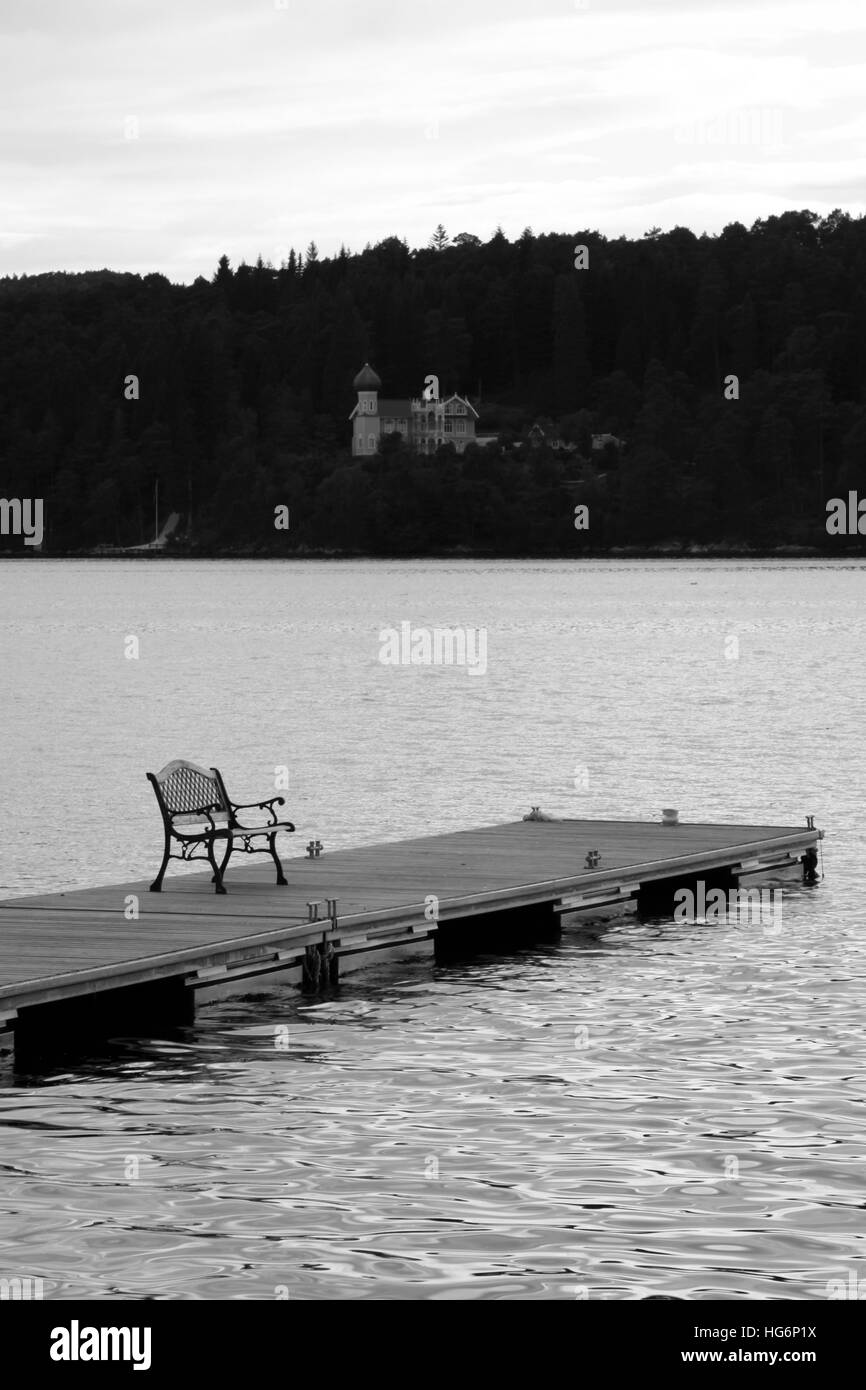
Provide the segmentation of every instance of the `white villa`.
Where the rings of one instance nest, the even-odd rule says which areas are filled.
[[[463,453],[468,443],[483,442],[475,433],[478,413],[466,399],[454,394],[443,400],[426,393],[420,398],[411,399],[379,398],[381,379],[366,362],[352,384],[358,395],[358,401],[349,418],[353,423],[352,453],[356,456],[375,454],[382,436],[397,431],[421,453],[432,453],[443,443],[453,443],[458,453]]]

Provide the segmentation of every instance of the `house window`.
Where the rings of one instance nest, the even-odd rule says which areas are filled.
[[[371,434],[368,437],[368,452],[375,452],[376,443],[375,436]]]
[[[457,429],[458,433],[465,433],[466,429],[466,422],[463,420],[459,420],[457,423]]]
[[[446,433],[453,433],[453,422],[450,418],[445,420],[444,428]]]

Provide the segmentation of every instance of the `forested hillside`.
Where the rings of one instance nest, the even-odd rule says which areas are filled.
[[[670,543],[847,546],[825,532],[826,501],[866,485],[866,219],[798,211],[699,238],[684,228],[613,241],[589,231],[486,241],[465,234],[416,252],[394,237],[361,252],[320,260],[314,246],[277,269],[261,262],[232,269],[224,257],[210,280],[175,286],[158,274],[52,274],[0,280],[0,496],[44,498],[47,553],[152,539],[155,481],[159,480],[160,516],[181,512],[180,545],[201,553],[291,553],[300,548],[400,555],[468,549],[506,554],[539,554]],[[467,395],[481,412],[480,430],[500,433],[500,443],[458,458],[448,445],[434,458],[418,458],[389,443],[380,456],[356,462],[350,455],[351,380],[365,359],[375,364],[387,396],[420,395],[426,374]],[[511,447],[539,416],[554,421],[576,452]],[[624,449],[590,450],[590,432],[610,432],[626,441]],[[574,506],[589,505],[589,530],[574,531]],[[274,529],[274,507],[289,507],[289,531]],[[577,245],[588,247],[588,267],[574,268]],[[740,398],[726,398],[725,381],[737,376]]]

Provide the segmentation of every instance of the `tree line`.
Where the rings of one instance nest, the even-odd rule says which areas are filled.
[[[805,209],[698,236],[685,228],[611,240],[594,231],[481,239],[437,228],[429,247],[414,250],[398,237],[323,259],[314,244],[275,267],[260,260],[235,267],[223,256],[211,278],[174,286],[162,274],[56,273],[0,279],[0,497],[43,497],[47,553],[144,543],[154,534],[154,492],[159,485],[159,516],[180,512],[176,549],[199,554],[355,553],[393,555],[435,553],[568,554],[626,546],[705,545],[836,548],[857,543],[826,534],[826,504],[866,485],[866,220],[837,211],[823,218]],[[420,457],[392,438],[371,458],[351,458],[352,378],[366,359],[379,371],[385,396],[419,396],[427,374],[469,398],[480,412],[479,431],[499,435],[496,445]],[[625,444],[593,450],[591,434],[610,433]],[[589,529],[574,530],[575,506],[588,506]],[[527,429],[541,419],[545,443],[533,448]],[[274,525],[276,508],[288,508],[288,530]],[[573,448],[550,448],[554,436]]]

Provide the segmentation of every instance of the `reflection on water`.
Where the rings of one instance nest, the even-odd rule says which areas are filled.
[[[416,959],[349,976],[332,998],[311,1002],[285,986],[200,1009],[196,1025],[166,1040],[114,1039],[101,1056],[59,1059],[56,1070],[34,1077],[0,1069],[0,1275],[43,1276],[46,1298],[551,1298],[824,1299],[829,1280],[863,1274],[862,1136],[864,1131],[862,837],[857,835],[864,767],[861,706],[866,647],[858,571],[741,567],[608,567],[468,566],[442,572],[439,605],[431,600],[429,566],[323,569],[318,618],[303,593],[296,600],[295,687],[254,676],[285,718],[278,734],[248,732],[240,752],[217,723],[167,750],[256,770],[289,761],[309,802],[319,777],[335,840],[370,838],[381,820],[397,835],[513,816],[536,802],[565,814],[657,815],[661,805],[680,805],[685,819],[801,819],[808,810],[828,829],[826,883],[786,890],[781,934],[751,924],[679,925],[668,920],[567,923],[561,942],[444,966]],[[87,665],[67,636],[64,660],[11,640],[27,628],[28,588],[0,627],[20,666],[1,670],[3,768],[15,765],[13,804],[29,774],[71,788],[91,764],[120,789],[160,759],[167,705],[134,695],[115,705],[116,751],[100,763],[99,736],[110,723],[100,684],[76,685]],[[347,665],[311,724],[298,723],[292,701],[339,626],[357,655],[382,614],[431,624],[461,621],[490,626],[490,678],[376,668]],[[94,621],[106,650],[133,627],[126,611],[168,572],[119,567],[113,593],[98,589],[76,636]],[[87,877],[86,864],[23,838],[2,864],[6,891],[46,885],[46,863],[61,882]],[[144,869],[155,834],[146,785],[130,813],[143,838],[110,861],[88,848],[108,879]],[[36,731],[24,716],[24,676],[47,690],[51,665],[67,672]],[[266,632],[241,637],[241,610],[228,610],[223,623],[237,654],[266,644]],[[209,624],[208,590],[188,594],[190,645]],[[154,690],[159,673],[123,669],[105,675],[112,698],[130,678]],[[71,703],[95,705],[73,740],[59,735]],[[739,617],[742,655],[736,671],[718,653]],[[241,591],[262,578],[252,565],[238,569]],[[576,762],[590,768],[588,789],[571,785]],[[240,700],[252,677],[247,667],[228,698]],[[45,622],[65,599],[44,591]],[[43,773],[34,745],[58,750]],[[352,741],[366,729],[363,759]]]
[[[862,1238],[862,1029],[845,1004],[864,958],[854,927],[815,943],[815,893],[799,888],[790,894],[785,942],[752,927],[613,922],[602,928],[573,924],[558,944],[442,968],[423,961],[379,967],[345,982],[334,999],[309,1003],[290,989],[209,1006],[174,1042],[116,1039],[108,1056],[20,1083],[4,1097],[2,1146],[6,1211],[0,1261],[46,1277],[46,1296],[248,1298],[401,1297],[638,1298],[661,1293],[688,1298],[821,1298],[828,1280],[854,1265]]]

